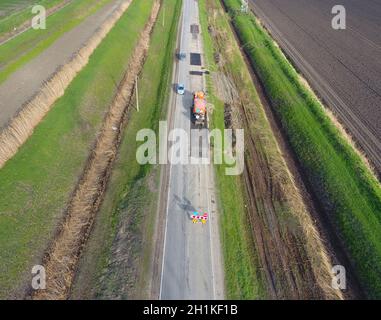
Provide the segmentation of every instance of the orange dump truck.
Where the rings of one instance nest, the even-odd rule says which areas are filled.
[[[204,125],[205,124],[206,116],[206,106],[205,93],[202,91],[197,91],[194,93],[193,100],[193,105],[192,112],[193,120],[195,124],[200,124]]]

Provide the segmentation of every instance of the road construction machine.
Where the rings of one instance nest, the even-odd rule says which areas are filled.
[[[203,127],[206,123],[207,112],[206,105],[205,93],[202,91],[195,91],[193,95],[192,117],[195,125],[203,125]]]

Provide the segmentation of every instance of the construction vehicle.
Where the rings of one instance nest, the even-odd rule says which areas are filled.
[[[205,93],[202,91],[195,91],[193,95],[192,117],[195,125],[204,125],[206,121],[207,112],[206,108],[206,104]]]

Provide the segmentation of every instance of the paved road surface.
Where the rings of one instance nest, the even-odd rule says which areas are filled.
[[[21,107],[27,101],[35,95],[41,87],[44,82],[51,77],[59,66],[67,63],[75,52],[79,50],[111,14],[123,0],[115,0],[103,7],[94,14],[87,18],[79,25],[70,31],[66,33],[42,53],[15,72],[3,83],[0,86],[0,130]]]
[[[249,0],[253,10],[266,25],[286,52],[326,102],[338,115],[340,119],[360,144],[375,165],[379,174],[381,170],[381,1],[375,0],[307,0]],[[345,6],[347,14],[347,29],[338,31],[331,28],[331,21],[333,17],[331,10],[337,3]]]
[[[214,189],[213,170],[212,165],[179,165],[171,164],[168,193],[167,211],[161,280],[160,299],[223,299],[223,280],[219,238],[218,233],[217,213]],[[204,89],[204,80],[203,76],[189,74],[190,71],[201,71],[201,66],[190,66],[190,53],[202,53],[201,34],[194,36],[190,33],[190,25],[199,24],[197,0],[184,0],[180,50],[186,53],[186,59],[179,62],[178,82],[185,84],[186,92],[185,96],[176,95],[171,98],[175,100],[174,128],[183,128],[189,134],[191,126],[190,117],[190,110],[192,102],[192,91]],[[193,224],[190,215],[195,211],[207,212],[210,216],[207,224]],[[209,147],[204,146],[203,151]]]

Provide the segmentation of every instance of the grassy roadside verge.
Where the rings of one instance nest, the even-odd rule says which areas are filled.
[[[381,298],[381,189],[378,182],[352,148],[344,139],[326,114],[315,96],[303,86],[296,72],[274,44],[271,38],[259,24],[251,13],[246,15],[239,14],[240,0],[223,0],[230,13],[233,23],[252,65],[265,87],[266,92],[272,103],[273,108],[284,129],[290,144],[296,155],[306,177],[315,195],[335,225],[344,241],[358,273],[360,279],[367,289],[370,297]]]
[[[178,21],[181,9],[181,1],[171,0],[164,0],[157,21],[152,34],[148,55],[139,80],[140,111],[136,112],[135,107],[130,107],[126,126],[118,155],[103,203],[96,221],[86,249],[83,254],[72,293],[72,298],[99,298],[103,299],[118,298],[128,299],[141,298],[148,298],[147,286],[151,276],[149,273],[152,256],[152,245],[160,171],[160,166],[152,165],[141,166],[136,161],[135,157],[137,145],[136,140],[136,133],[143,128],[151,128],[157,131],[159,120],[166,118],[166,109],[168,102],[168,92],[171,88],[172,70],[175,48]]]
[[[260,299],[266,297],[266,293],[264,288],[263,279],[258,267],[257,261],[258,257],[250,237],[250,225],[247,220],[246,210],[244,204],[246,203],[245,194],[241,177],[237,176],[229,176],[225,175],[226,165],[219,165],[215,166],[219,205],[222,210],[220,217],[220,223],[222,246],[225,264],[225,287],[227,299]],[[208,15],[205,0],[199,0],[200,18],[205,56],[207,64],[207,68],[214,71],[218,69],[213,58],[214,49],[213,40],[208,30]],[[214,94],[213,79],[207,75],[208,99],[214,106],[213,112],[210,125],[211,129],[217,128],[221,130],[225,129],[224,112],[224,103]],[[246,68],[243,64],[238,62],[237,68]],[[236,189],[236,193],[231,191]]]
[[[0,171],[0,262],[0,297],[6,297],[25,283],[29,283],[29,276],[32,266],[38,263],[48,242],[52,239],[56,225],[61,219],[69,197],[82,172],[90,150],[100,127],[107,108],[110,104],[128,65],[130,56],[150,14],[153,0],[148,1],[134,1],[92,55],[89,62],[68,87],[64,96],[56,102],[52,109],[42,122],[37,126],[34,133],[15,155]],[[119,41],[122,37],[126,41]]]
[[[45,30],[38,30],[30,29],[11,40],[0,46],[0,84],[6,80],[11,74],[44,51],[65,33],[71,30],[112,0],[100,0],[98,3],[91,0],[77,0],[56,13],[48,17],[46,21],[47,27]]]
[[[32,5],[40,5],[44,6],[46,10],[52,8],[66,0],[42,0],[37,2],[31,2],[24,8],[18,11],[8,12],[6,17],[0,18],[0,40],[4,34],[5,35],[13,30],[13,28],[21,26],[24,23],[29,20],[33,17],[31,10]],[[0,1],[0,10],[6,6],[8,1]]]

